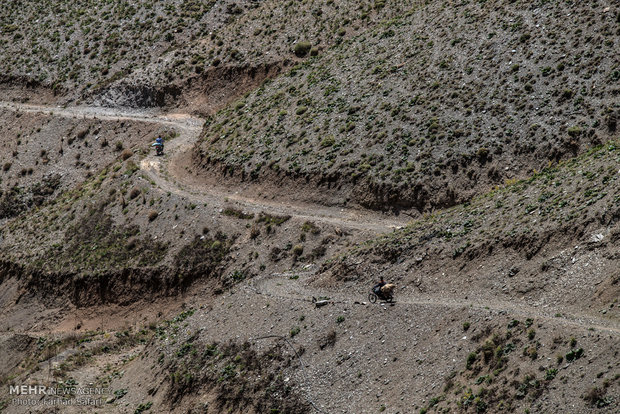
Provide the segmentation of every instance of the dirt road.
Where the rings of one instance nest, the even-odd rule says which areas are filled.
[[[309,220],[326,223],[344,228],[384,234],[407,224],[406,218],[351,208],[328,207],[320,205],[298,204],[261,200],[247,197],[234,190],[225,191],[220,187],[196,185],[196,180],[182,173],[172,174],[169,166],[188,154],[200,135],[204,121],[186,114],[174,113],[163,114],[147,110],[124,110],[95,107],[52,107],[14,103],[0,102],[0,108],[18,112],[41,113],[62,117],[80,119],[125,120],[163,125],[174,129],[178,134],[175,138],[166,143],[166,156],[158,157],[151,153],[140,161],[140,168],[162,191],[174,193],[195,202],[223,208],[233,203],[239,208],[251,212],[267,211],[272,214],[288,215],[303,220]],[[475,302],[417,296],[407,297],[400,295],[398,299],[399,306],[408,305],[425,305],[454,308],[471,307],[517,315],[523,317],[533,317],[553,320],[557,323],[602,330],[611,334],[620,335],[620,327],[612,321],[584,315],[565,315],[556,318],[553,310],[545,309],[526,308],[519,304],[503,302],[479,304]],[[261,294],[276,298],[309,301],[312,295],[328,295],[335,301],[353,304],[365,300],[364,294],[353,297],[334,292],[321,292],[303,286],[316,271],[311,270],[296,274],[302,277],[294,284],[277,282],[283,277],[288,280],[290,275],[272,275],[252,281],[244,287]]]
[[[223,208],[233,203],[240,209],[256,213],[267,210],[270,214],[289,215],[298,219],[326,223],[347,229],[354,229],[376,233],[386,233],[406,225],[410,218],[379,213],[361,209],[324,206],[323,205],[283,202],[275,200],[260,200],[246,196],[238,191],[219,186],[197,184],[197,180],[180,168],[168,168],[184,157],[188,157],[193,146],[199,138],[204,121],[186,114],[176,113],[163,114],[152,110],[125,110],[96,107],[55,107],[6,102],[0,102],[0,108],[19,112],[40,113],[61,117],[79,119],[126,120],[135,122],[154,123],[174,129],[179,135],[166,143],[165,156],[157,157],[153,152],[140,161],[140,168],[162,191],[174,193],[196,203],[206,203],[212,206]]]

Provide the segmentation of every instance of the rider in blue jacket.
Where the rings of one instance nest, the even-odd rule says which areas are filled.
[[[163,138],[159,137],[158,137],[152,145],[154,147],[157,149],[158,155],[163,154],[164,142]]]

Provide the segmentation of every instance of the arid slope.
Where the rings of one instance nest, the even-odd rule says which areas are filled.
[[[508,179],[524,177],[562,159],[567,159],[617,135],[618,110],[617,97],[620,92],[620,63],[616,49],[620,33],[617,7],[585,2],[532,2],[527,8],[517,2],[499,1],[451,3],[429,2],[400,17],[366,31],[295,68],[218,113],[206,126],[202,143],[195,149],[194,160],[198,171],[231,175],[246,181],[302,183],[340,194],[339,198],[377,209],[410,208],[425,211],[458,204]],[[278,192],[276,184],[269,190]]]

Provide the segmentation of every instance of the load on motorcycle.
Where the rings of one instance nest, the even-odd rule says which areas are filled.
[[[158,137],[152,145],[156,150],[156,155],[161,156],[159,155],[163,155],[164,145],[164,140],[160,137]]]
[[[389,302],[393,302],[393,293],[395,285],[390,283],[386,283],[382,276],[380,282],[375,285],[372,289],[371,293],[369,294],[369,298],[370,302],[374,303],[378,299],[383,300]]]

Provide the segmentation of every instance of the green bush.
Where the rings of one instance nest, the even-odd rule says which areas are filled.
[[[582,131],[580,127],[578,126],[573,126],[567,129],[568,136],[575,137],[580,135]]]
[[[293,51],[294,50],[295,55],[299,57],[303,57],[306,56],[311,49],[312,47],[311,43],[306,41],[302,41],[295,44]]]
[[[467,369],[471,369],[472,365],[474,364],[477,359],[477,355],[475,352],[471,352],[468,356],[467,358],[466,367]]]
[[[321,146],[324,147],[330,147],[334,145],[335,143],[335,139],[333,135],[330,135],[326,137],[321,141]]]

